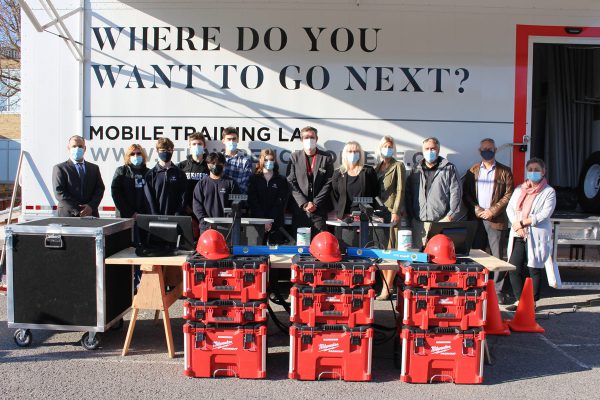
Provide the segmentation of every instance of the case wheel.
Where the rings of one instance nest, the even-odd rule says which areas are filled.
[[[31,345],[32,341],[32,335],[30,330],[28,329],[17,329],[14,333],[14,340],[18,347],[27,347]]]
[[[100,343],[100,339],[98,334],[93,335],[93,337],[90,337],[90,332],[85,332],[87,333],[84,333],[81,339],[81,343],[82,347],[86,350],[95,350],[99,347]]]

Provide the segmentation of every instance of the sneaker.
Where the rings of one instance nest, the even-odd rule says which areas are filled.
[[[518,306],[518,301],[511,305],[509,305],[504,309],[507,311],[516,311]]]

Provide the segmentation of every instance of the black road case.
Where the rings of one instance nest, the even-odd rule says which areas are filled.
[[[105,265],[105,258],[131,245],[133,219],[102,219],[89,218],[50,218],[5,226],[6,239],[8,300],[8,328],[19,328],[15,333],[15,342],[20,346],[28,346],[31,342],[31,329],[83,331],[82,344],[85,349],[94,349],[100,344],[96,332],[104,332],[115,325],[122,325],[122,317],[131,307],[133,295],[133,267],[117,265]]]

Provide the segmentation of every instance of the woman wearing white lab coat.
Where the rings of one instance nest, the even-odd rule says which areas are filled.
[[[554,189],[546,181],[546,166],[542,159],[532,158],[526,163],[527,179],[523,184],[516,188],[509,202],[506,210],[511,226],[507,251],[509,262],[515,266],[516,270],[509,273],[510,279],[517,302],[513,305],[506,308],[510,311],[515,310],[522,292],[525,277],[531,277],[533,282],[534,297],[536,301],[540,299],[540,286],[545,263],[551,255],[553,247],[552,236],[552,226],[550,220],[556,205],[556,195]]]

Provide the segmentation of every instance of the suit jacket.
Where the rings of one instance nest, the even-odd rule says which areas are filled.
[[[490,225],[497,230],[505,230],[508,226],[508,219],[506,213],[506,208],[513,192],[513,177],[510,168],[496,161],[496,168],[494,176],[494,185],[490,209],[493,215],[490,221]],[[463,184],[463,199],[468,211],[470,219],[475,220],[478,212],[485,211],[478,205],[477,186],[477,182],[479,175],[481,163],[476,163],[467,172]]]
[[[331,196],[335,212],[338,218],[343,218],[347,200],[347,179],[348,175],[346,172],[342,173],[339,168],[333,173]],[[369,166],[364,166],[361,170],[358,176],[360,186],[362,191],[361,196],[374,198],[379,195],[379,191],[377,175],[374,169]]]
[[[396,160],[392,158],[390,167],[386,171],[383,177],[383,180],[379,189],[380,193],[379,195],[382,201],[385,205],[390,213],[400,216],[405,207],[405,188],[406,170],[403,162]],[[382,162],[375,169],[376,173],[381,168]]]
[[[95,164],[85,161],[84,160],[85,176],[83,195],[79,191],[80,180],[78,172],[72,160],[68,160],[53,167],[52,182],[55,197],[58,202],[58,216],[63,217],[79,217],[80,209],[79,205],[88,204],[92,209],[92,215],[98,217],[98,207],[103,197],[105,187],[100,174],[99,167]]]
[[[313,172],[313,199],[309,199],[309,184],[306,165],[306,158],[303,150],[299,150],[292,153],[287,169],[287,179],[291,187],[291,194],[299,210],[301,211],[304,204],[311,201],[317,206],[316,214],[324,216],[328,213],[331,208],[330,198],[331,182],[333,171],[333,160],[329,154],[317,148],[316,155],[315,166]]]

